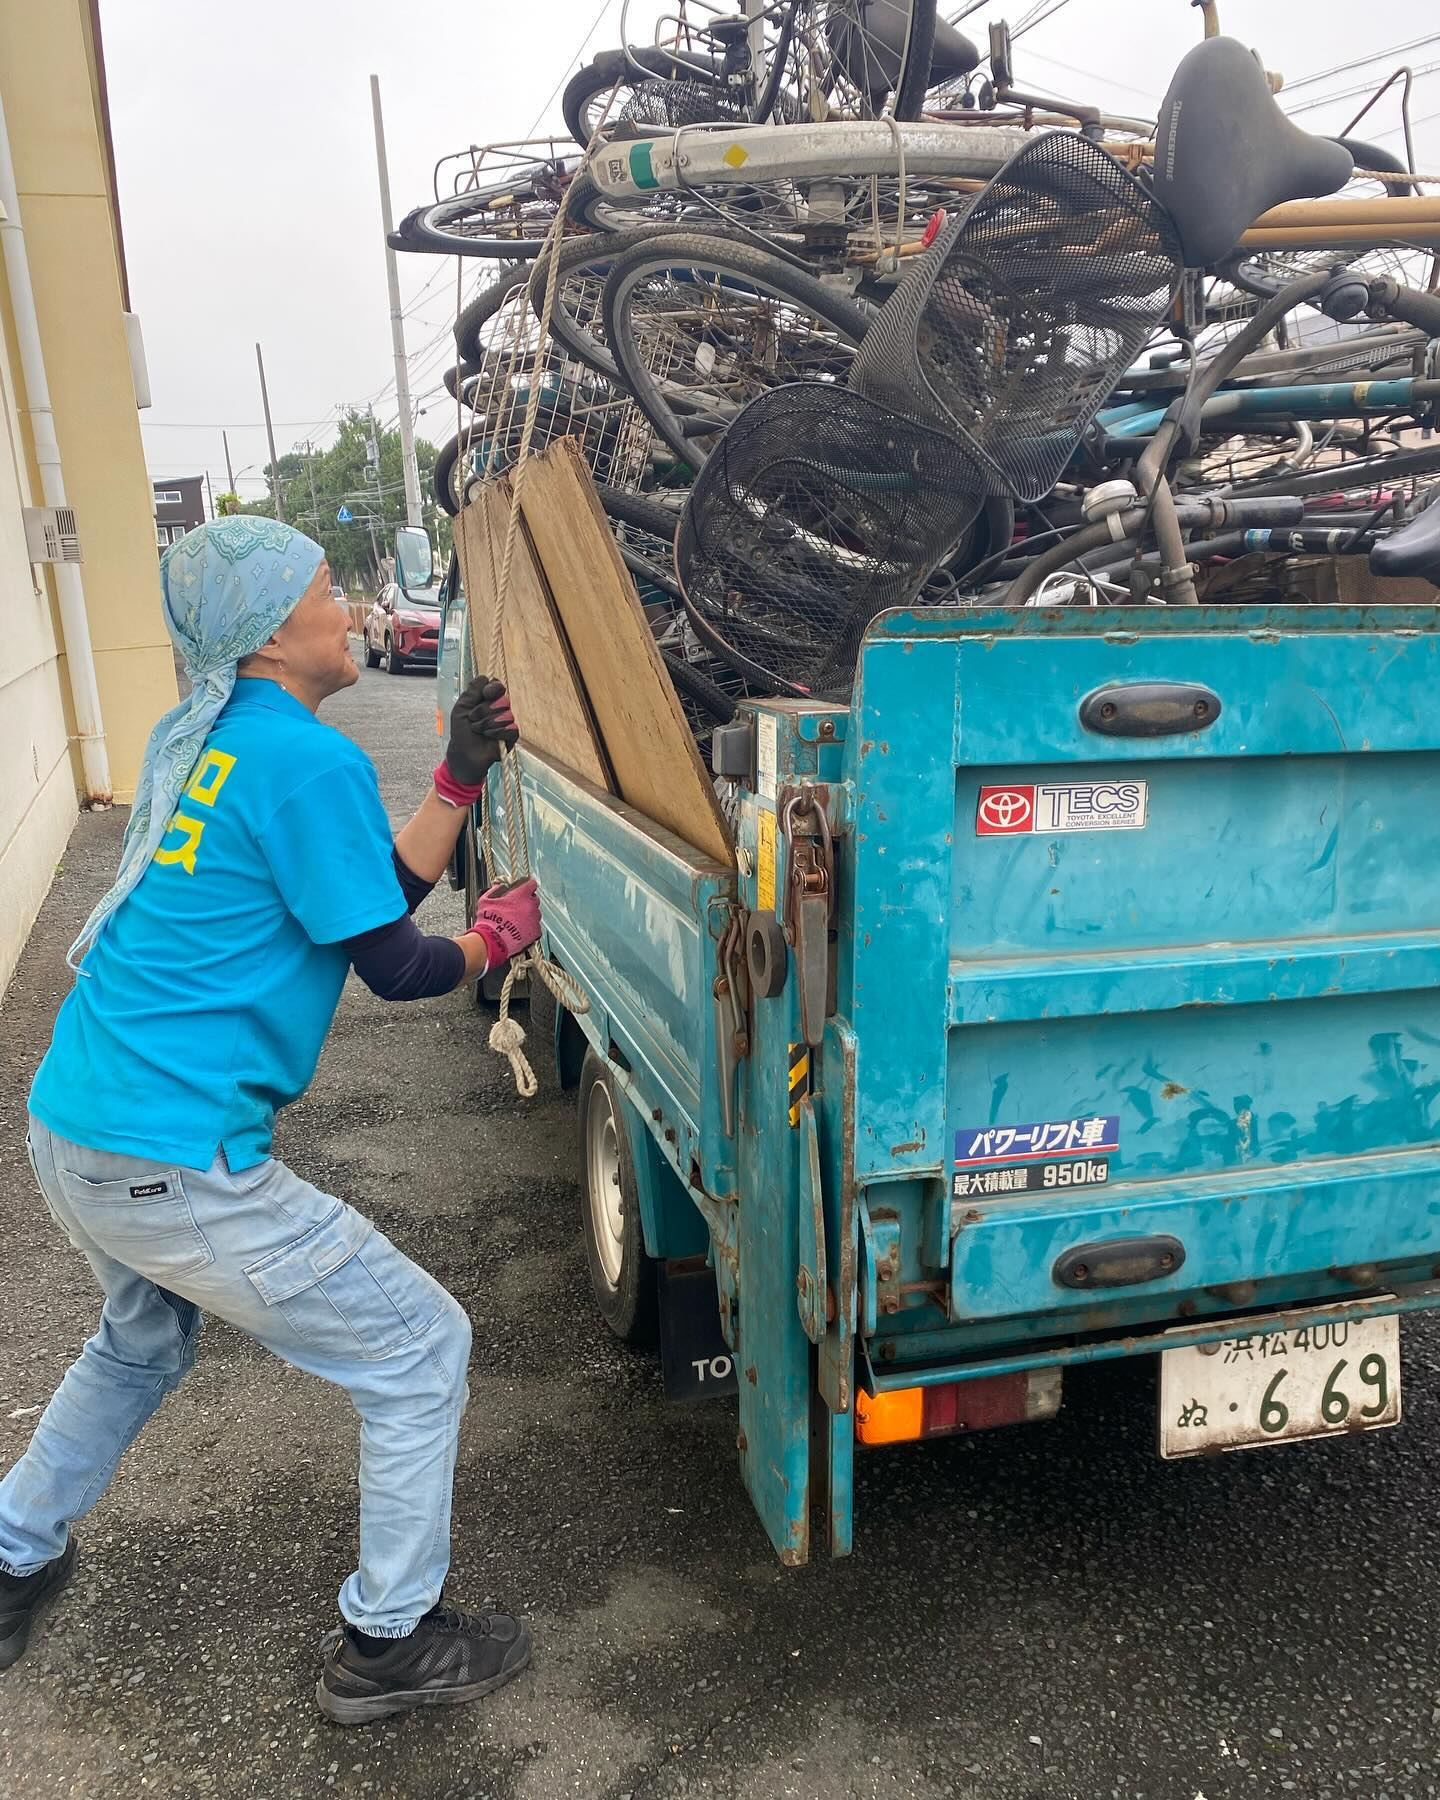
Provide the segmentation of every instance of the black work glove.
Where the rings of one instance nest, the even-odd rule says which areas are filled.
[[[472,681],[452,708],[450,716],[450,735],[445,754],[446,763],[456,782],[469,787],[482,787],[488,771],[500,760],[502,744],[513,748],[519,738],[509,698],[503,683],[483,675]]]

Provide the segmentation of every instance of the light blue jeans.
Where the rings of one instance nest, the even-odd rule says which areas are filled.
[[[56,1223],[87,1258],[106,1296],[98,1329],[67,1373],[38,1423],[28,1449],[0,1483],[0,1569],[26,1575],[63,1552],[70,1524],[87,1513],[105,1491],[126,1448],[194,1362],[205,1308],[252,1336],[287,1362],[342,1386],[360,1416],[360,1561],[339,1592],[342,1616],[369,1634],[401,1637],[437,1601],[448,1566],[452,1481],[471,1341],[470,1323],[461,1305],[352,1207],[308,1184],[275,1159],[232,1176],[222,1156],[204,1173],[73,1145],[30,1117],[28,1141],[36,1179]]]

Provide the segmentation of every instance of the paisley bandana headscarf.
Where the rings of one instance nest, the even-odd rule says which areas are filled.
[[[234,689],[238,661],[263,646],[298,604],[324,559],[324,549],[300,532],[267,517],[243,515],[224,518],[190,532],[166,552],[160,563],[163,610],[168,632],[184,658],[192,692],[160,720],[148,739],[115,883],[93,911],[69,952],[72,968],[140,878],[166,834],[178,802],[200,758],[206,738]]]

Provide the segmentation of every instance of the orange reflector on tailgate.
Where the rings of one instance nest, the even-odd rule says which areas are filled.
[[[872,1447],[1053,1417],[1058,1410],[1063,1386],[1059,1367],[988,1376],[930,1386],[899,1389],[872,1395],[861,1390],[856,1400],[856,1434],[859,1444]]]

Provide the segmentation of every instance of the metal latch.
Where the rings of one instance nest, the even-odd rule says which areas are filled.
[[[807,1095],[800,1103],[800,1186],[798,1221],[797,1307],[801,1323],[810,1342],[818,1346],[825,1336],[827,1321],[827,1292],[828,1284],[822,1187],[817,1124],[811,1099]]]
[[[834,894],[834,851],[829,821],[823,806],[810,794],[801,792],[784,800],[779,825],[787,845],[786,872],[781,923],[793,948],[799,994],[802,1038],[812,1048],[821,1045],[828,1008],[829,982],[829,933]]]
[[[744,936],[739,912],[732,911],[718,946],[716,961],[717,973],[711,986],[723,1135],[728,1139],[734,1138],[736,1122],[736,1075],[739,1062],[749,1054],[750,1045],[741,982],[742,947]]]

